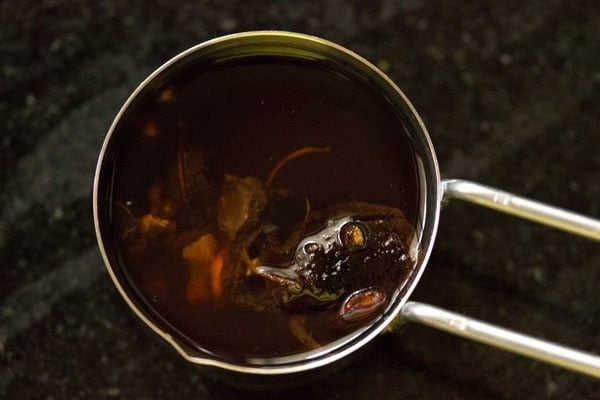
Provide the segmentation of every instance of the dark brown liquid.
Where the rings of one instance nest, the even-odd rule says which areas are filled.
[[[229,359],[281,356],[299,353],[309,349],[310,345],[298,338],[291,327],[300,325],[316,344],[326,344],[358,328],[360,324],[342,324],[336,317],[339,303],[328,307],[291,312],[279,306],[270,296],[271,286],[258,276],[248,276],[248,297],[263,305],[246,306],[231,296],[226,275],[231,257],[224,256],[223,294],[212,296],[210,282],[199,286],[208,292],[191,302],[188,297],[192,266],[182,255],[183,250],[204,235],[212,233],[216,248],[229,255],[238,239],[232,239],[220,232],[216,220],[225,173],[241,178],[253,177],[264,183],[277,162],[293,151],[308,146],[331,149],[327,152],[308,154],[287,163],[273,178],[272,188],[295,199],[307,199],[312,213],[341,203],[358,201],[400,208],[412,226],[416,224],[420,201],[415,156],[402,121],[383,96],[359,80],[342,76],[336,67],[316,62],[263,57],[225,63],[207,69],[191,67],[174,75],[161,87],[144,96],[121,121],[114,134],[119,140],[114,159],[114,175],[110,190],[112,240],[125,275],[151,313],[185,345]],[[305,217],[304,201],[290,203],[288,232]],[[407,277],[409,271],[393,282],[365,282],[365,286],[386,287],[388,300]]]

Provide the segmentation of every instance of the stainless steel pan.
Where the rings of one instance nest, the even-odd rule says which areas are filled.
[[[378,335],[397,318],[420,323],[499,348],[596,377],[600,377],[600,357],[512,331],[429,305],[410,301],[410,296],[425,269],[435,241],[442,202],[454,199],[464,200],[595,240],[600,240],[600,221],[475,183],[461,180],[441,180],[435,151],[423,122],[403,92],[384,74],[369,62],[345,48],[319,38],[295,33],[266,31],[242,33],[219,38],[200,44],[174,57],[143,81],[122,107],[108,133],[99,156],[94,185],[94,215],[97,238],[109,274],[125,300],[142,321],[177,350],[187,361],[243,373],[266,375],[279,375],[311,370],[334,362],[356,351]],[[259,54],[283,55],[308,59],[325,59],[335,62],[354,74],[360,74],[385,95],[405,121],[421,167],[421,203],[417,239],[423,256],[416,272],[412,275],[402,296],[398,296],[376,322],[322,348],[294,356],[250,359],[237,364],[209,354],[200,357],[190,353],[146,312],[142,310],[125,280],[107,239],[108,209],[99,191],[110,177],[110,167],[114,149],[115,128],[124,114],[140,94],[152,89],[153,85],[183,66],[198,62],[213,62],[231,57],[249,56]]]

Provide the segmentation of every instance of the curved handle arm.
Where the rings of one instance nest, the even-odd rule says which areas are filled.
[[[504,328],[499,327],[430,305],[414,302],[408,302],[402,307],[401,315],[403,319],[419,323],[445,331],[449,333],[499,348],[531,358],[595,377],[600,379],[600,357],[592,354],[573,349],[529,336]]]
[[[506,192],[476,183],[462,180],[446,180],[442,182],[444,199],[459,199],[464,200],[539,223],[596,240],[600,240],[600,221],[556,207],[551,206]]]
[[[402,309],[401,315],[404,319],[423,324],[460,336],[578,372],[600,378],[600,356],[583,352],[516,332],[429,305],[413,302],[407,302]],[[460,199],[579,235],[600,241],[600,221],[555,207],[472,182],[460,180],[447,180],[442,182],[445,199]]]

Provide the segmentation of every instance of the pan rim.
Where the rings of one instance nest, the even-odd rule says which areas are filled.
[[[138,85],[119,110],[106,135],[99,155],[94,178],[93,195],[93,211],[95,230],[99,248],[106,268],[112,281],[125,301],[141,321],[171,346],[188,361],[197,364],[215,367],[236,372],[263,375],[278,375],[302,372],[327,365],[343,358],[361,348],[381,333],[398,315],[420,280],[431,253],[437,232],[442,195],[442,187],[438,163],[432,143],[424,123],[414,107],[402,90],[385,74],[368,61],[350,50],[331,42],[314,36],[284,31],[251,31],[224,36],[201,43],[178,54],[159,67]],[[201,357],[191,354],[174,338],[158,326],[141,310],[123,286],[112,265],[101,229],[99,190],[101,175],[109,147],[115,131],[123,116],[144,89],[154,82],[175,65],[191,56],[216,46],[230,45],[236,42],[268,42],[274,40],[307,43],[329,49],[362,65],[381,80],[406,109],[419,136],[426,165],[421,169],[426,174],[423,185],[426,191],[424,199],[420,242],[424,242],[415,271],[411,276],[404,293],[384,315],[373,323],[326,345],[317,351],[299,353],[290,357],[258,359],[249,364],[245,364],[208,357]],[[269,360],[270,364],[264,365],[265,360]]]

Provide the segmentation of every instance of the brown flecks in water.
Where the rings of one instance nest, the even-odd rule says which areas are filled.
[[[162,103],[168,103],[173,102],[176,100],[175,91],[173,87],[170,87],[160,92],[157,102]]]
[[[169,220],[157,217],[151,214],[147,214],[140,218],[140,225],[142,232],[148,232],[152,228],[156,227],[163,228],[172,228],[172,230],[176,230],[173,224],[175,223]]]
[[[157,124],[151,119],[149,120],[148,120],[144,126],[143,131],[144,136],[155,138],[154,137],[158,136],[159,132],[159,130]]]

